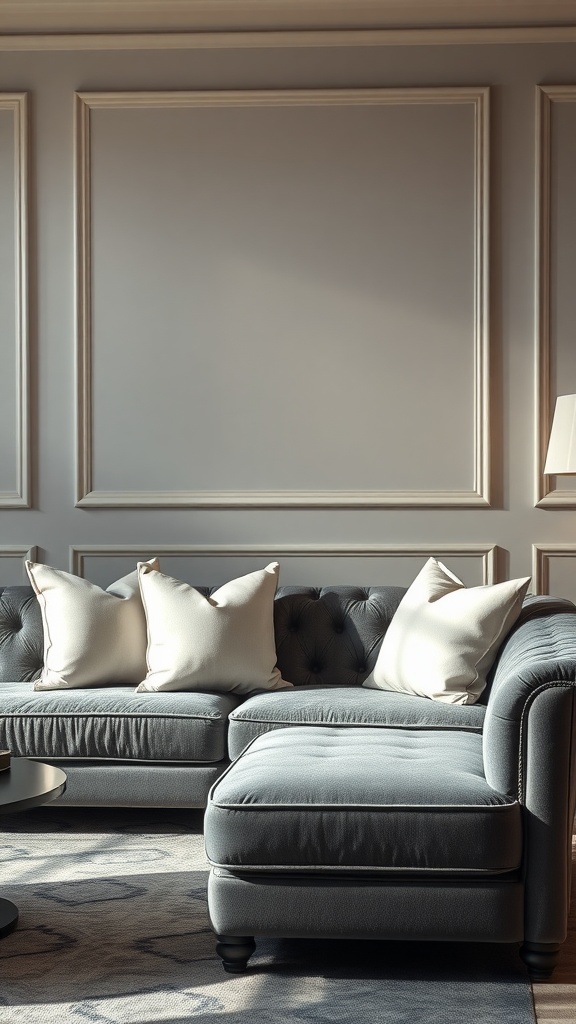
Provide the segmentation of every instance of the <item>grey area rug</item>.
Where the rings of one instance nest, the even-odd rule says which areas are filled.
[[[54,807],[0,818],[0,894],[20,907],[19,929],[0,941],[0,1024],[186,1024],[200,1020],[206,1024],[329,1024],[503,1024],[535,1024],[530,987],[516,947],[471,945],[285,940],[259,940],[248,974],[238,977],[226,975],[216,955],[207,916],[206,893],[207,864],[204,859],[200,811],[80,810]]]

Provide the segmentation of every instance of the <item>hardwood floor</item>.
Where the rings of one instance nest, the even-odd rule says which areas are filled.
[[[534,984],[533,991],[538,1024],[575,1024],[576,1020],[576,835],[573,840],[572,891],[572,910],[568,925],[568,937],[563,945],[559,964],[550,981]]]

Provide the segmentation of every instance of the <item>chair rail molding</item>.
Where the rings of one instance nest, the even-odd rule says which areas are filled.
[[[28,266],[28,98],[27,93],[0,93],[0,111],[11,111],[13,116],[14,168],[14,210],[15,334],[14,341],[16,353],[15,367],[16,425],[15,438],[16,488],[12,490],[0,490],[0,508],[29,508],[31,504],[30,463],[30,401],[29,397],[30,377]]]
[[[576,42],[576,25],[553,26],[510,26],[449,28],[349,29],[313,29],[309,30],[172,32],[94,32],[55,34],[0,34],[0,52],[131,51],[194,50],[219,49],[289,49],[367,47],[492,45],[566,43]]]
[[[565,542],[561,543],[533,543],[532,548],[532,576],[535,594],[549,595],[550,558],[567,558],[576,559],[576,543]]]
[[[291,557],[333,558],[384,557],[394,558],[417,557],[427,558],[432,555],[439,558],[468,557],[481,560],[483,584],[491,584],[498,581],[498,546],[490,543],[435,544],[431,543],[389,544],[374,543],[356,544],[337,543],[319,544],[310,543],[300,544],[186,544],[72,545],[69,549],[69,571],[83,578],[86,559],[90,557],[122,557],[131,556],[138,560],[145,560],[154,557],[223,557],[227,558],[242,557],[274,558]]]
[[[576,490],[553,489],[554,476],[543,473],[554,405],[551,392],[552,343],[551,334],[551,197],[552,151],[551,122],[552,105],[556,103],[576,103],[576,85],[537,85],[536,120],[536,278],[535,286],[536,304],[535,324],[536,348],[535,379],[536,383],[535,418],[535,505],[540,508],[576,508]]]
[[[443,87],[439,88],[416,88],[152,92],[77,92],[75,102],[76,311],[77,359],[77,465],[76,506],[82,508],[312,508],[343,507],[366,508],[489,508],[491,504],[492,463],[491,448],[489,297],[489,87]],[[474,321],[473,448],[473,486],[471,490],[131,490],[100,490],[93,487],[93,415],[92,356],[94,341],[92,327],[91,160],[91,110],[122,109],[266,107],[407,105],[471,105],[474,121]]]
[[[326,29],[351,30],[376,28],[419,33],[428,30],[441,31],[445,34],[451,30],[492,31],[535,27],[540,30],[552,27],[565,27],[576,22],[576,3],[572,0],[533,0],[529,3],[520,3],[516,0],[457,0],[440,3],[435,0],[332,0],[117,0],[113,3],[108,0],[0,0],[0,27],[4,33],[42,33],[181,32],[194,30],[202,32]]]

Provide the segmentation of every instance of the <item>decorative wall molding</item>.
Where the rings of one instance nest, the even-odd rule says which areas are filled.
[[[203,92],[77,93],[75,110],[76,204],[77,440],[77,507],[102,508],[124,507],[129,508],[227,508],[348,507],[477,508],[490,506],[491,476],[491,453],[488,262],[489,256],[489,88],[450,87],[446,88],[220,91]],[[144,491],[100,491],[93,488],[92,327],[91,300],[91,111],[97,109],[138,109],[264,106],[268,107],[390,105],[397,104],[439,105],[464,104],[472,106],[475,133],[474,260],[474,480],[472,491],[293,490]]]
[[[533,543],[532,548],[532,588],[534,593],[548,595],[549,591],[549,564],[551,558],[576,558],[576,543],[567,542],[562,544],[546,543]]]
[[[554,404],[551,393],[551,254],[551,109],[553,103],[576,103],[576,85],[550,86],[537,86],[536,167],[536,270],[536,376],[535,451],[536,505],[541,508],[576,508],[576,490],[561,490],[550,488],[554,477],[543,473]]]
[[[70,547],[70,571],[83,578],[86,557],[120,557],[133,556],[135,560],[144,560],[154,557],[226,557],[256,557],[264,559],[279,559],[283,557],[341,558],[376,557],[402,558],[411,556],[426,558],[432,555],[439,558],[468,557],[481,559],[483,585],[498,582],[498,545],[480,543],[446,544],[367,544],[347,544],[343,543],[321,544],[273,544],[268,544],[162,545],[75,545]]]
[[[33,545],[28,547],[20,545],[0,545],[0,559],[11,558],[19,559],[22,563],[23,583],[27,582],[27,577],[24,563],[28,560],[32,561],[36,561],[38,556],[37,551],[37,546]]]
[[[323,48],[490,45],[576,43],[576,25],[566,26],[465,28],[418,28],[386,29],[247,31],[86,33],[7,35],[0,35],[0,52],[83,51],[142,51],[232,49]]]
[[[14,382],[16,398],[16,489],[12,491],[0,491],[0,508],[30,508],[30,427],[29,384],[30,362],[28,312],[28,124],[26,93],[0,93],[0,110],[11,111],[13,115],[14,165],[15,285],[15,321],[16,377]]]
[[[529,3],[520,3],[516,0],[453,0],[445,3],[434,0],[342,0],[116,0],[112,3],[108,0],[0,0],[0,25],[4,32],[129,32],[254,30],[399,28],[419,32],[428,27],[444,30],[454,27],[484,28],[530,26],[563,26],[576,23],[576,3],[572,0],[533,0]]]

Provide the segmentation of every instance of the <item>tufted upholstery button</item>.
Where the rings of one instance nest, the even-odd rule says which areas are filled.
[[[342,623],[335,623],[334,628],[334,632],[337,634],[343,634],[344,632],[344,624]]]
[[[321,665],[317,662],[312,662],[310,665],[310,672],[316,674],[318,674],[321,670]]]
[[[362,674],[366,673],[367,671],[367,666],[364,664],[359,664],[356,669],[357,673]]]

